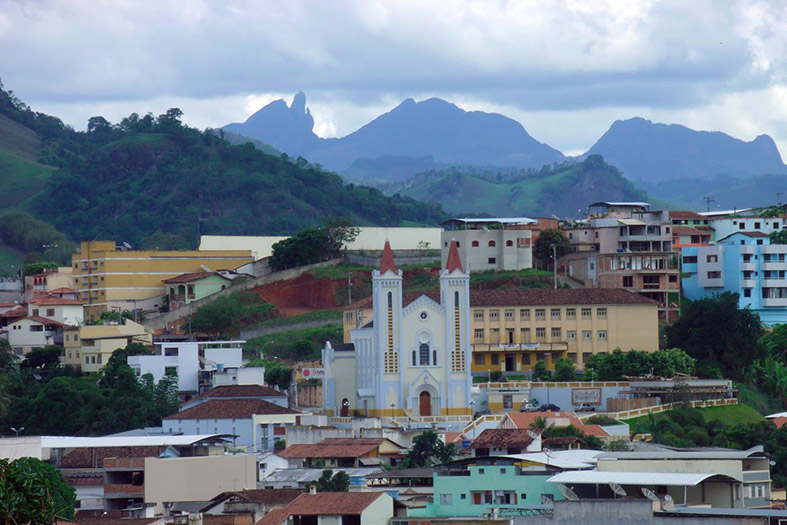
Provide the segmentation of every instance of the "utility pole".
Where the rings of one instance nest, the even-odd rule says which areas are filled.
[[[707,197],[703,197],[703,198],[706,202],[707,211],[709,212],[710,210],[710,203],[715,202],[715,200],[713,197],[705,196]]]
[[[785,193],[783,192],[776,192],[777,200],[777,206],[781,206],[781,196]]]
[[[352,272],[348,272],[348,305],[353,303],[352,302],[352,285],[351,278]]]
[[[553,254],[553,285],[554,289],[557,289],[557,275],[556,254],[556,246],[557,245],[553,244],[551,246]]]

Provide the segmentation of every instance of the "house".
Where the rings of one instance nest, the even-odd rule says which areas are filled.
[[[284,488],[282,489],[254,489],[238,491],[224,492],[213,498],[209,504],[199,509],[203,516],[251,514],[253,523],[257,522],[275,509],[283,508],[305,492],[300,489]]]
[[[262,481],[266,477],[275,471],[281,469],[287,469],[289,466],[289,461],[278,454],[274,452],[257,453],[258,470],[258,481]]]
[[[317,462],[326,468],[357,468],[368,466],[390,465],[395,464],[395,460],[402,456],[400,446],[387,438],[326,438],[316,444],[292,444],[278,454],[282,457],[289,460],[292,467],[297,468],[312,468],[318,466]]]
[[[113,309],[128,310],[140,310],[159,309],[164,305],[164,297],[168,291],[163,281],[186,273],[204,271],[204,267],[215,270],[227,268],[233,269],[253,261],[250,250],[222,250],[204,251],[196,250],[174,251],[136,251],[119,247],[112,241],[88,241],[81,243],[79,252],[72,256],[72,268],[79,297],[85,304],[85,321],[94,321],[99,319],[102,312]]]
[[[409,303],[405,302],[401,271],[397,270],[390,243],[385,242],[380,269],[372,272],[372,298],[373,322],[351,331],[352,347],[336,347],[327,343],[321,355],[325,374],[323,381],[323,411],[347,416],[352,410],[370,416],[395,416],[428,417],[440,415],[467,415],[470,411],[471,376],[470,371],[471,356],[469,316],[469,274],[464,270],[456,242],[452,242],[448,259],[440,274],[440,294],[422,293]]]
[[[26,275],[24,279],[24,297],[26,301],[37,295],[42,294],[63,295],[70,299],[76,299],[75,282],[71,266],[48,269],[38,274],[32,275]]]
[[[541,450],[542,439],[540,430],[520,428],[499,428],[495,429],[486,429],[476,438],[471,442],[470,447],[473,452],[473,456],[494,456],[514,454],[519,454],[525,452],[533,452]]]
[[[278,469],[267,475],[259,484],[260,487],[266,488],[300,488],[305,490],[320,478],[325,468],[287,468],[285,469]],[[379,465],[370,467],[354,468],[345,468],[339,469],[349,476],[351,490],[364,490],[370,477],[381,472]]]
[[[175,277],[161,281],[166,285],[170,311],[176,310],[186,305],[222,290],[226,289],[230,284],[232,280],[216,272],[203,272],[197,272],[185,273]]]
[[[573,426],[587,435],[593,436],[606,441],[612,438],[611,434],[600,425],[592,424],[585,424],[578,418],[574,412],[507,412],[498,426],[499,429],[535,429],[541,420],[547,428],[553,426],[558,427]]]
[[[286,408],[288,406],[287,401],[287,396],[283,393],[269,386],[258,384],[240,384],[238,385],[224,385],[215,387],[196,397],[184,402],[180,406],[181,410],[187,409],[213,399],[220,399],[224,400],[233,399],[244,399],[263,400]]]
[[[57,344],[61,342],[62,330],[70,325],[38,316],[29,316],[29,315],[9,321],[6,328],[7,332],[8,342],[16,355],[24,355],[34,348]]]
[[[715,230],[715,240],[719,240],[739,232],[750,232],[754,231],[762,233],[767,236],[774,232],[777,232],[787,227],[787,216],[784,215],[776,217],[762,217],[750,211],[741,211],[737,213],[731,212],[717,216],[703,214],[709,221],[709,225]]]
[[[68,325],[77,325],[83,323],[83,302],[49,294],[36,294],[28,302],[28,315],[47,318]]]
[[[296,424],[301,413],[261,399],[223,399],[219,398],[208,400],[181,410],[162,419],[162,426],[166,432],[192,434],[211,433],[235,435],[234,446],[245,449],[249,452],[265,452],[274,450],[275,440],[283,438],[286,426]]]
[[[461,260],[465,262],[467,271],[504,270],[521,270],[533,267],[532,244],[533,228],[539,221],[525,217],[515,218],[455,218],[442,223],[441,244],[441,264],[444,268],[448,259],[450,243],[455,240]]]
[[[131,343],[139,343],[149,347],[153,342],[153,337],[146,327],[130,320],[125,320],[118,324],[71,326],[63,330],[63,344],[65,351],[65,364],[79,368],[83,372],[97,372],[106,364],[114,351],[125,347]]]
[[[153,355],[130,356],[127,361],[129,366],[139,375],[152,374],[156,383],[168,373],[178,373],[178,391],[182,394],[197,394],[213,387],[212,376],[219,372],[237,371],[242,365],[242,345],[246,341],[216,341],[206,342],[187,341],[177,342],[156,343]]]
[[[590,219],[564,228],[564,232],[570,243],[573,252],[561,258],[558,264],[558,272],[581,282],[587,288],[622,288],[655,300],[659,305],[659,321],[671,322],[677,319],[679,313],[678,296],[680,292],[678,256],[673,246],[673,228],[668,211],[651,211],[649,203],[627,203],[601,202],[589,205]]]
[[[694,300],[728,291],[739,294],[739,308],[748,308],[759,316],[765,324],[772,325],[787,322],[787,245],[773,245],[766,233],[754,230],[736,232],[717,240],[715,245],[682,248],[683,293],[686,298]]]
[[[301,495],[285,507],[273,511],[255,525],[326,525],[330,524],[357,525],[388,525],[390,521],[396,514],[396,509],[402,507],[390,495],[380,492],[327,492],[317,493],[313,491]]]

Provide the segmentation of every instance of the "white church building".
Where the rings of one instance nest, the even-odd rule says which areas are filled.
[[[328,342],[322,352],[322,360],[325,371],[323,382],[323,410],[337,415],[396,416],[470,415],[471,375],[471,361],[469,293],[469,274],[463,269],[456,243],[452,241],[445,266],[441,271],[439,296],[433,292],[402,294],[402,272],[396,268],[390,244],[386,241],[379,271],[374,270],[372,276],[374,321],[351,332],[351,343],[334,347]]]

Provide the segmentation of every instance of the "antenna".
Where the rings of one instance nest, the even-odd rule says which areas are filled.
[[[777,200],[777,206],[781,206],[781,196],[785,193],[783,192],[776,192]]]
[[[579,498],[575,492],[570,488],[562,484],[558,484],[557,487],[560,493],[568,500],[575,501],[579,500]]]
[[[712,197],[707,196],[702,198],[705,200],[708,213],[710,210],[710,204],[716,200]]]
[[[613,481],[610,481],[608,484],[616,496],[626,496],[627,494],[626,492],[620,485]]]
[[[642,486],[641,491],[646,498],[652,501],[658,501],[658,498],[656,494],[648,488],[643,487]]]

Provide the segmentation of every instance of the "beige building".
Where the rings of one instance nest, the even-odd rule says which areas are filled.
[[[233,269],[254,261],[250,250],[185,251],[141,251],[119,250],[113,241],[91,241],[81,243],[80,252],[72,256],[72,266],[79,297],[85,304],[85,321],[97,320],[103,311],[114,310],[156,309],[163,305],[166,288],[163,281],[185,273]]]
[[[66,298],[77,298],[67,296],[69,291],[75,292],[76,290],[72,266],[66,266],[44,272],[36,275],[24,276],[25,288],[24,292],[26,301],[36,294],[58,292],[58,294],[66,294]]]
[[[124,324],[96,325],[90,325],[65,328],[63,336],[63,343],[65,350],[65,363],[80,369],[84,372],[95,372],[101,369],[115,350],[122,348],[133,342],[140,343],[146,345],[152,345],[152,334],[143,326],[127,319]]]
[[[159,458],[145,457],[144,462],[144,503],[155,505],[155,512],[159,513],[163,511],[162,504],[166,502],[180,502],[209,501],[223,492],[256,489],[257,469],[256,455],[230,455],[171,458]]]
[[[480,218],[476,219],[462,218],[451,219],[442,223],[443,229],[441,235],[441,263],[445,267],[451,241],[456,240],[460,258],[465,264],[468,271],[475,272],[489,270],[521,270],[533,267],[532,248],[533,227],[539,223],[535,219],[523,218]]]

